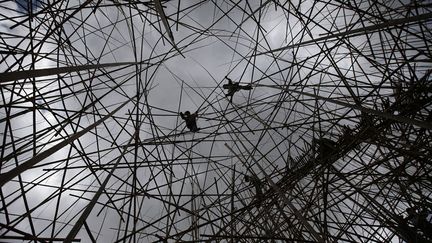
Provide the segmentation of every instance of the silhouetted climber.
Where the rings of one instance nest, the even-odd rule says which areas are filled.
[[[430,238],[432,238],[432,223],[427,220],[428,214],[429,213],[425,210],[419,212],[413,207],[410,208],[407,208],[406,211],[408,215],[406,219],[410,221],[415,227],[421,230],[424,234]]]
[[[256,195],[255,196],[258,201],[261,201],[263,198],[262,187],[262,183],[256,176],[252,175],[245,175],[244,178],[246,182],[248,182],[254,186],[256,191]]]
[[[366,112],[362,111],[360,117],[360,121],[357,127],[359,131],[358,135],[360,140],[365,141],[371,141],[370,139],[374,137],[380,132],[375,125],[375,121],[374,117]]]
[[[399,82],[395,84],[393,95],[395,98],[395,110],[402,112],[409,112],[413,110],[418,110],[418,108],[423,106],[427,104],[430,99],[430,94],[432,91],[432,86],[426,77],[428,77],[428,73],[422,78],[415,82],[411,82],[405,83]]]
[[[417,240],[419,240],[419,238],[414,227],[409,226],[406,219],[399,215],[397,215],[397,229],[400,234],[401,234],[403,239],[407,242],[422,242]]]
[[[417,225],[418,217],[416,209],[413,207],[409,207],[411,208],[407,208],[406,211],[408,215],[406,219],[410,221],[415,225]]]
[[[197,112],[196,112],[192,114],[188,111],[187,111],[183,114],[181,111],[180,114],[181,118],[186,122],[186,126],[190,131],[195,132],[199,131],[201,129],[197,127],[196,120],[197,116]]]
[[[359,127],[360,125],[363,129],[368,128],[371,126],[374,126],[374,121],[373,116],[367,113],[362,111],[360,117]]]
[[[291,155],[288,154],[287,160],[285,162],[285,174],[288,174],[291,170],[293,166],[294,166],[296,161],[295,160],[292,156],[291,158]]]
[[[251,90],[252,88],[253,87],[249,84],[244,86],[239,84],[239,82],[233,82],[230,78],[226,77],[225,77],[228,81],[228,83],[223,85],[223,88],[228,90],[228,92],[226,95],[226,97],[230,96],[230,102],[232,102],[233,96],[235,93],[241,90]]]
[[[382,106],[383,110],[392,113],[390,101],[388,97],[386,97],[383,99]]]
[[[355,145],[356,148],[358,148],[359,143],[356,138],[356,137],[353,132],[354,130],[347,125],[343,125],[342,129],[342,133],[339,139],[338,143],[342,146],[346,146]]]
[[[337,150],[338,144],[335,142],[329,139],[325,138],[320,138],[315,142],[319,147],[318,154],[318,158],[321,159],[329,159]]]

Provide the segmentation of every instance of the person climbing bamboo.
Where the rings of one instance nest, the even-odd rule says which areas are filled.
[[[320,160],[328,160],[337,152],[338,144],[332,140],[322,137],[320,138],[315,140],[314,142],[315,146],[318,145],[318,157],[316,157]]]
[[[245,175],[244,178],[245,182],[249,182],[255,187],[256,193],[255,198],[259,201],[261,201],[263,198],[262,186],[262,182],[259,179],[259,178],[253,175]]]
[[[192,114],[191,115],[190,111],[187,111],[183,114],[181,111],[180,114],[181,118],[186,122],[186,127],[192,132],[196,132],[200,130],[201,129],[197,127],[196,119],[198,114],[196,112]]]
[[[252,88],[252,86],[250,84],[246,85],[240,85],[239,82],[234,82],[227,76],[224,78],[228,80],[228,83],[223,85],[223,89],[227,89],[228,93],[225,95],[226,97],[230,96],[230,102],[232,102],[233,96],[235,93],[241,90],[251,90]]]
[[[408,215],[405,219],[410,222],[415,226],[413,227],[420,229],[427,237],[432,238],[432,224],[428,218],[430,214],[431,213],[427,211],[429,210],[423,209],[422,211],[418,211],[415,207],[410,207],[412,208],[407,208],[406,211]]]

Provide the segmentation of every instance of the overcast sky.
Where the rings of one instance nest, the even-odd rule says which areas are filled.
[[[5,72],[62,67],[107,64],[112,66],[25,79],[2,84],[0,127],[2,142],[2,174],[35,157],[33,150],[35,140],[36,155],[94,125],[89,131],[40,161],[33,168],[19,174],[25,188],[20,188],[18,176],[2,187],[1,223],[42,238],[65,238],[107,177],[108,182],[86,221],[93,236],[99,242],[112,242],[122,239],[149,242],[159,240],[155,235],[181,240],[206,239],[201,235],[228,234],[233,224],[247,235],[283,235],[290,230],[279,227],[277,222],[286,220],[275,209],[255,208],[238,214],[238,218],[230,225],[230,211],[248,207],[255,199],[256,189],[244,181],[244,175],[253,174],[261,179],[265,190],[270,189],[266,174],[276,183],[303,156],[313,156],[311,145],[316,138],[323,137],[337,142],[344,124],[354,129],[360,121],[360,111],[339,103],[323,101],[329,97],[339,101],[381,111],[384,99],[395,102],[393,91],[396,83],[408,83],[410,79],[418,80],[430,70],[430,64],[421,61],[430,58],[429,41],[416,34],[421,28],[413,25],[411,31],[385,30],[337,38],[331,35],[381,23],[378,13],[386,19],[405,19],[408,0],[390,4],[391,9],[379,4],[371,6],[366,2],[358,3],[358,13],[349,8],[312,1],[188,1],[170,1],[162,3],[174,37],[174,47],[154,5],[144,1],[131,5],[124,1],[101,1],[96,10],[94,1],[78,12],[74,11],[83,1],[56,2],[53,6],[47,7],[48,2],[33,5],[35,16],[30,21],[27,9],[18,2],[0,3],[1,60],[0,71]],[[286,194],[297,209],[312,217],[317,211],[308,205],[309,199],[318,205],[322,202],[320,192],[305,189],[321,185],[315,174],[309,174]],[[384,152],[373,145],[365,145],[352,151],[333,165],[344,174],[383,156]],[[342,208],[333,204],[331,219],[335,221],[356,221],[342,217],[343,213],[361,212],[362,208],[350,199],[341,199]],[[254,90],[236,92],[231,104],[222,87],[225,75],[244,85],[251,84]],[[190,133],[178,114],[187,110],[198,113],[198,133]],[[398,63],[404,55],[419,61],[418,65],[398,67]],[[389,238],[390,230],[382,228],[380,234],[375,235],[366,230],[364,234],[379,240]],[[90,238],[83,225],[76,237],[88,243]],[[332,234],[351,234],[335,226],[330,230]],[[292,209],[286,211],[295,223],[300,224]],[[0,233],[9,236],[21,235],[2,228]],[[407,16],[429,12],[419,7]],[[189,229],[194,226],[212,221],[195,232]],[[393,47],[393,54],[388,57],[381,52]],[[310,221],[315,231],[320,231],[321,224]],[[332,190],[336,198],[342,190],[335,186]],[[421,26],[430,38],[430,31],[426,23]],[[401,213],[408,206],[404,204],[394,212]],[[303,232],[303,237],[310,240],[313,235]],[[360,184],[367,176],[355,178]],[[201,194],[191,201],[192,194]]]

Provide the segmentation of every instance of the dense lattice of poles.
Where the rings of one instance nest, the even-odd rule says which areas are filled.
[[[148,0],[144,1],[19,0],[0,2],[0,242],[353,242],[432,242],[432,133],[432,5],[427,1],[314,1]]]

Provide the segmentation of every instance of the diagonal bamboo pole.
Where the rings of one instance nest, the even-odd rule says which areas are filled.
[[[81,131],[74,134],[68,138],[48,149],[38,154],[32,158],[9,171],[4,173],[0,174],[0,187],[1,187],[11,180],[25,171],[32,168],[35,165],[46,158],[50,156],[67,145],[70,144],[94,128],[99,125],[112,116],[134,98],[130,98],[117,108],[113,111],[104,117]]]
[[[297,209],[289,200],[285,195],[286,194],[282,193],[280,189],[265,172],[265,170],[261,167],[259,163],[255,163],[259,168],[264,175],[266,179],[266,180],[270,185],[281,197],[284,202],[291,210],[298,219],[308,230],[316,241],[320,242],[324,242],[324,241],[321,237],[313,228],[307,221],[303,216]],[[236,155],[239,160],[245,165],[247,164],[225,143],[224,145],[235,155]]]
[[[17,71],[2,73],[0,73],[0,85],[7,82],[28,78],[33,78],[54,75],[59,75],[57,74],[76,72],[85,70],[96,69],[111,67],[130,65],[135,65],[140,63],[132,62],[121,62],[117,63],[96,64],[76,66],[66,67],[54,68],[50,68],[31,70]]]

